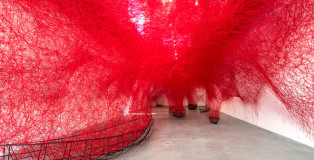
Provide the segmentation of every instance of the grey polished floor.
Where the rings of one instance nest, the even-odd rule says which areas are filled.
[[[284,137],[255,126],[225,114],[221,114],[221,119],[217,126],[209,123],[206,113],[200,113],[199,110],[191,111],[187,111],[187,116],[181,119],[169,117],[167,107],[158,108],[153,106],[154,118],[155,119],[152,136],[128,152],[121,155],[114,160],[314,160],[314,149]]]

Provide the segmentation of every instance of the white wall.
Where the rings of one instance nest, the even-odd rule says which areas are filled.
[[[289,138],[314,148],[314,137],[311,137],[307,134],[303,132],[301,126],[296,123],[290,115],[286,109],[284,105],[275,95],[269,88],[265,88],[265,94],[263,94],[259,102],[259,107],[258,116],[252,111],[245,110],[247,108],[251,108],[247,105],[242,103],[239,98],[234,98],[230,101],[224,102],[222,108],[222,112],[242,120],[265,129],[281,135]]]

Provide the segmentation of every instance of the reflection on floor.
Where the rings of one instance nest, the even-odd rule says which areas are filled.
[[[207,118],[206,113],[202,113],[198,110],[187,110],[187,116],[180,119],[168,116],[168,107],[153,107],[154,118],[155,120],[151,137],[130,151],[119,156],[114,160],[314,160],[314,149],[284,137],[255,126],[222,113],[221,118],[217,125],[211,124]]]

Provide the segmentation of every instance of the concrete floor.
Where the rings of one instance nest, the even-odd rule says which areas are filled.
[[[191,111],[187,111],[187,116],[181,119],[170,117],[168,114],[168,108],[166,107],[158,108],[153,106],[154,119],[155,119],[152,136],[131,150],[114,159],[117,160],[314,160],[314,149],[284,137],[245,122],[225,114],[221,114],[221,119],[217,126],[209,123],[206,113],[200,113],[199,110]]]

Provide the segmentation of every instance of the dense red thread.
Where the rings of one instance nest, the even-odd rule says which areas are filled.
[[[169,101],[169,110],[184,110],[183,101],[187,96],[189,103],[194,104],[193,94],[196,88],[205,88],[208,102],[207,106],[214,111],[209,116],[219,118],[220,103],[233,97],[240,97],[243,102],[257,104],[264,88],[269,86],[283,103],[294,118],[310,136],[313,136],[314,124],[313,92],[314,66],[313,50],[314,2],[310,0],[223,0],[219,1],[197,0],[118,0],[114,1],[92,0],[1,0],[0,6],[0,145],[13,144],[27,144],[39,142],[50,142],[55,139],[78,135],[82,137],[68,138],[67,141],[108,137],[123,135],[145,129],[151,123],[151,102],[160,95],[165,94]],[[109,149],[108,154],[127,146],[136,139],[132,139],[118,147]],[[118,140],[107,143],[97,142],[93,145],[114,146]],[[50,157],[62,157],[61,153],[51,152]],[[79,147],[75,152],[84,152]],[[255,111],[259,105],[253,105]]]

